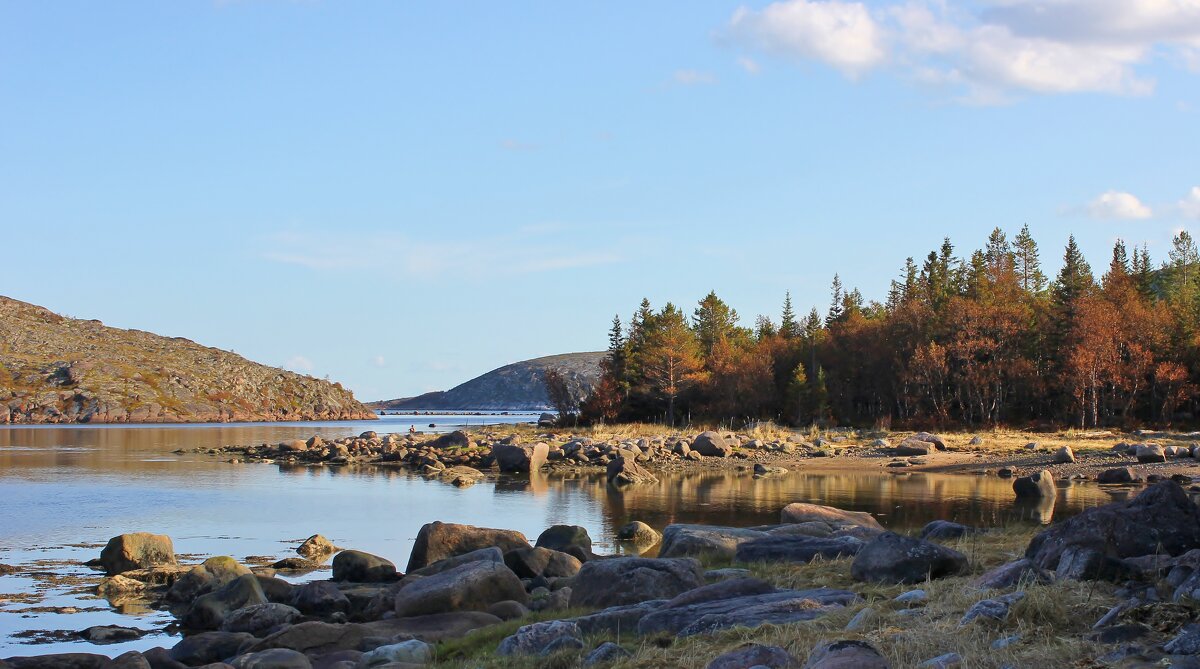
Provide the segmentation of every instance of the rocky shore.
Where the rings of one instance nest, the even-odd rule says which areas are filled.
[[[110,657],[89,653],[12,657],[0,661],[0,668],[277,669],[450,666],[491,667],[705,667],[709,669],[889,667],[1200,666],[1200,625],[1193,624],[1200,601],[1200,510],[1179,484],[1163,480],[1129,500],[1096,507],[1041,531],[975,528],[939,520],[908,536],[888,531],[871,515],[803,502],[785,506],[776,525],[742,528],[675,524],[659,529],[633,522],[618,533],[632,550],[656,557],[596,555],[585,528],[561,525],[548,528],[533,541],[515,531],[433,522],[422,527],[403,570],[387,558],[340,547],[315,534],[296,548],[297,556],[255,569],[220,555],[192,565],[180,564],[169,537],[143,533],[114,536],[91,566],[105,573],[97,592],[115,603],[134,598],[172,613],[182,639],[172,646]],[[138,637],[142,630],[102,626],[77,632],[97,644]],[[333,569],[328,580],[286,581],[328,561]]]

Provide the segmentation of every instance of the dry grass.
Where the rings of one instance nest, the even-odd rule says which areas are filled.
[[[959,628],[963,613],[976,602],[1003,593],[976,590],[971,583],[979,573],[1020,556],[1035,531],[1028,528],[999,530],[978,538],[968,538],[948,544],[971,557],[971,574],[910,586],[855,583],[850,577],[850,560],[819,561],[808,564],[750,564],[751,573],[780,587],[809,588],[824,586],[854,590],[862,596],[861,602],[813,621],[791,625],[728,630],[716,634],[679,639],[669,637],[621,638],[597,637],[586,639],[588,650],[605,641],[616,641],[632,652],[632,657],[612,665],[616,669],[645,669],[661,667],[704,668],[715,656],[749,642],[782,646],[802,661],[820,640],[865,639],[885,655],[894,669],[908,668],[944,653],[955,652],[962,656],[964,669],[997,669],[1005,666],[1050,668],[1095,666],[1091,660],[1106,650],[1086,638],[1092,624],[1116,602],[1112,584],[1069,582],[1024,585],[1025,598],[1013,606],[1011,615],[1005,621],[978,621]],[[492,654],[500,640],[521,625],[543,617],[510,623],[444,647],[438,667],[521,668],[563,669],[581,666],[584,653],[566,653],[551,657],[498,658]],[[930,598],[916,617],[899,613],[905,606],[892,601],[898,594],[916,588],[924,589]],[[859,632],[843,631],[850,619],[869,606],[874,612]],[[1020,640],[1004,649],[992,649],[994,641],[1019,633]]]

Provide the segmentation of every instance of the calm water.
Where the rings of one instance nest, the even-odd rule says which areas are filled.
[[[642,520],[659,529],[674,521],[747,526],[777,522],[780,509],[790,502],[807,501],[872,512],[890,528],[910,528],[938,518],[988,526],[1061,518],[1125,493],[1082,483],[1064,487],[1054,507],[1030,508],[1015,505],[1009,482],[990,477],[855,472],[794,473],[758,480],[737,472],[698,472],[663,476],[661,483],[618,492],[606,488],[602,477],[587,475],[544,475],[492,478],[465,490],[398,471],[364,467],[290,467],[267,464],[230,464],[215,456],[171,453],[174,449],[281,441],[309,436],[338,437],[372,429],[384,434],[436,422],[438,429],[452,429],[455,424],[529,421],[531,416],[388,416],[380,421],[328,423],[173,426],[28,427],[0,428],[0,561],[52,574],[86,576],[87,584],[64,584],[48,577],[0,576],[0,657],[82,649],[114,655],[129,649],[173,644],[175,640],[158,635],[128,644],[95,647],[76,643],[29,645],[13,635],[28,630],[80,630],[99,623],[158,629],[171,620],[162,613],[136,610],[117,612],[104,601],[85,594],[98,578],[76,564],[96,556],[106,539],[121,532],[148,531],[172,536],[178,554],[287,557],[301,539],[319,531],[337,544],[383,555],[403,569],[418,529],[433,520],[516,529],[532,539],[553,523],[578,524],[587,527],[599,552],[612,551],[614,530],[630,520]],[[84,612],[72,614],[31,611],[37,606],[74,606]],[[21,602],[12,595],[36,590],[47,597],[39,603]]]

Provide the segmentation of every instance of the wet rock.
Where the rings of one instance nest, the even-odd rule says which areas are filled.
[[[271,567],[276,570],[287,571],[312,571],[321,568],[321,564],[317,562],[304,558],[296,557],[288,557],[272,563]]]
[[[724,436],[717,432],[713,431],[706,431],[696,436],[690,446],[690,450],[706,457],[719,457],[723,458],[728,457],[733,454],[733,449]]]
[[[545,464],[549,450],[547,444],[541,442],[531,445],[508,444],[502,442],[492,445],[492,455],[500,471],[512,473],[527,473],[533,471],[537,471]]]
[[[649,525],[640,521],[634,521],[625,525],[618,529],[617,536],[618,540],[632,544],[635,546],[648,547],[655,545],[661,540],[661,535]]]
[[[583,667],[592,667],[605,664],[609,664],[631,656],[631,653],[616,643],[610,642],[604,642],[587,655],[583,662]]]
[[[96,644],[104,644],[124,642],[141,638],[145,632],[138,629],[119,626],[93,626],[78,632],[78,637]]]
[[[236,655],[243,645],[254,641],[254,637],[250,634],[215,631],[209,631],[185,637],[169,651],[170,658],[178,662],[191,666],[197,666],[221,661]]]
[[[1064,551],[1071,546],[1098,550],[1113,558],[1125,558],[1156,554],[1174,556],[1195,548],[1200,548],[1200,511],[1180,486],[1174,482],[1164,481],[1146,489],[1133,499],[1088,509],[1041,532],[1030,542],[1025,555],[1043,569],[1056,569]]]
[[[279,648],[250,653],[236,657],[229,664],[235,669],[311,669],[313,665],[307,656],[295,650]]]
[[[339,613],[346,614],[350,612],[351,604],[346,595],[334,584],[328,581],[313,581],[296,587],[292,594],[291,605],[306,615],[322,617],[329,617]]]
[[[257,581],[264,594],[269,602],[282,603],[290,603],[296,586],[278,577],[261,574],[254,574]]]
[[[725,653],[715,658],[707,665],[706,669],[751,669],[757,667],[766,667],[772,669],[789,669],[800,666],[798,661],[794,658],[783,648],[755,643],[748,643],[734,650]]]
[[[502,640],[496,652],[500,656],[523,655],[540,655],[550,646],[564,639],[570,639],[578,641],[578,648],[584,647],[580,638],[582,634],[579,628],[574,622],[559,620],[531,624],[519,628],[516,633]]]
[[[360,666],[367,667],[382,665],[389,663],[405,663],[417,665],[429,664],[433,658],[433,647],[429,644],[416,639],[411,639],[403,642],[381,646],[363,654],[359,662]]]
[[[123,534],[110,539],[101,553],[98,563],[108,575],[116,575],[128,571],[163,565],[176,565],[176,560],[171,539],[165,535],[138,532],[138,533]]]
[[[581,562],[573,556],[566,553],[539,547],[519,549],[506,553],[504,557],[504,564],[520,578],[561,578],[574,576],[582,566]]]
[[[555,525],[542,532],[535,542],[535,546],[565,553],[574,556],[582,562],[593,558],[592,547],[592,541],[585,527],[574,525]]]
[[[1097,478],[1098,483],[1105,484],[1120,484],[1137,482],[1141,479],[1136,472],[1131,467],[1120,467],[1107,469],[1101,472]]]
[[[221,631],[232,632],[242,632],[252,634],[256,636],[264,636],[279,626],[292,623],[303,615],[301,611],[291,606],[278,603],[267,603],[244,607],[232,612],[226,616],[221,626]]]
[[[437,561],[493,546],[501,549],[501,553],[520,548],[531,547],[524,535],[515,531],[475,527],[467,525],[433,522],[423,526],[417,536],[406,571],[411,572],[427,566]]]
[[[527,600],[527,595],[519,578],[509,569],[503,565],[484,561],[475,561],[404,585],[396,595],[394,611],[398,617],[413,616],[461,611],[484,611],[497,602],[511,600],[523,603]]]
[[[858,553],[851,565],[851,575],[855,580],[891,583],[915,583],[964,573],[968,566],[967,557],[957,551],[923,540],[886,532],[869,541]]]
[[[736,550],[735,557],[738,562],[782,562],[807,563],[819,556],[826,559],[855,556],[867,543],[862,540],[851,536],[831,537],[830,538],[788,535],[782,535],[750,540],[740,544]]]
[[[798,524],[819,521],[836,526],[856,526],[870,530],[883,531],[884,529],[871,514],[864,512],[853,512],[822,505],[803,503],[793,503],[785,506],[781,513],[781,523],[788,524]]]
[[[395,565],[384,558],[356,550],[344,550],[336,555],[332,563],[332,577],[334,581],[347,581],[361,583],[382,583],[397,580],[398,576]]]
[[[632,604],[655,599],[669,599],[704,584],[703,573],[699,561],[689,558],[654,559],[627,557],[593,561],[585,563],[573,580],[570,602],[571,607],[604,608]]]
[[[788,472],[787,468],[765,465],[761,463],[756,463],[753,467],[753,471],[755,478],[760,478],[773,475],[781,475]]]
[[[1138,462],[1143,464],[1148,463],[1159,463],[1166,462],[1166,456],[1164,450],[1160,445],[1154,444],[1144,444],[1135,446],[1135,456]]]
[[[964,536],[978,532],[977,528],[971,527],[957,523],[943,520],[935,520],[924,526],[919,534],[920,538],[928,540],[951,540],[960,538]]]
[[[633,459],[618,456],[608,463],[606,469],[606,477],[609,484],[617,487],[621,487],[633,485],[657,483],[658,479],[647,469],[637,464]]]
[[[1014,494],[1019,498],[1031,499],[1040,498],[1055,498],[1057,493],[1052,473],[1047,470],[1043,470],[1035,474],[1015,479],[1013,483]]]
[[[659,556],[666,558],[694,556],[726,561],[734,558],[738,546],[747,541],[766,538],[770,536],[765,532],[749,529],[702,525],[680,524],[671,524],[664,529]]]
[[[1016,592],[1006,595],[977,602],[968,609],[958,623],[960,627],[982,618],[994,620],[1004,620],[1008,616],[1011,606],[1025,597],[1025,592]]]
[[[889,669],[888,663],[871,645],[864,641],[854,640],[843,640],[839,641],[823,641],[818,643],[811,653],[802,669]]]
[[[305,540],[295,551],[303,557],[314,560],[322,561],[326,558],[339,550],[335,545],[322,535],[318,534],[314,534]]]
[[[446,468],[437,474],[439,478],[459,488],[465,488],[480,482],[486,480],[486,476],[483,472],[471,467],[460,465]]]
[[[204,595],[194,601],[183,617],[183,623],[186,628],[197,630],[214,630],[219,628],[228,614],[244,607],[269,603],[255,575],[243,575],[215,591]]]

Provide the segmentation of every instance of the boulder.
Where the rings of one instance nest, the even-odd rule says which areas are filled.
[[[609,664],[631,656],[631,653],[616,643],[609,641],[601,644],[588,654],[583,661],[583,667],[591,667],[603,664]]]
[[[1101,472],[1097,478],[1097,482],[1103,484],[1121,484],[1138,482],[1140,478],[1136,472],[1130,467],[1120,467],[1107,469]]]
[[[721,654],[715,658],[707,665],[706,669],[751,669],[757,667],[773,669],[792,669],[799,666],[799,662],[784,649],[777,646],[769,646],[756,643],[747,643],[734,650]]]
[[[978,532],[978,528],[971,527],[957,523],[943,520],[935,520],[924,526],[919,534],[920,538],[930,540],[951,540],[960,538],[964,536]]]
[[[907,537],[886,531],[868,542],[857,555],[851,565],[851,575],[855,580],[889,583],[914,583],[964,573],[968,567],[967,557],[959,552],[922,539]]]
[[[1071,464],[1076,462],[1076,458],[1074,453],[1070,446],[1062,446],[1054,453],[1051,459],[1051,464]]]
[[[724,436],[717,432],[713,431],[706,431],[696,436],[690,446],[690,451],[699,453],[700,456],[714,457],[729,457],[734,451]]]
[[[320,617],[328,617],[337,613],[348,614],[351,609],[351,603],[347,596],[333,583],[329,581],[311,581],[295,588],[291,601],[291,605],[305,614]]]
[[[197,598],[188,609],[182,620],[185,628],[196,630],[216,630],[222,625],[227,615],[243,607],[269,603],[256,577],[251,574],[241,576],[212,592]]]
[[[529,600],[520,579],[506,566],[487,561],[474,561],[431,576],[427,576],[403,585],[396,595],[394,609],[397,616],[402,617],[465,611],[485,611],[492,605],[498,602],[509,600],[525,603]]]
[[[606,475],[608,483],[616,487],[622,487],[632,485],[657,483],[658,479],[650,471],[636,463],[634,459],[618,456],[608,463],[606,469]]]
[[[169,651],[170,659],[191,666],[198,666],[221,661],[236,655],[243,645],[255,641],[251,634],[214,631],[209,631],[185,637]]]
[[[726,561],[733,559],[739,545],[743,542],[770,537],[767,533],[757,530],[716,526],[681,524],[671,524],[664,529],[659,556],[665,558],[694,556]]]
[[[242,632],[252,634],[256,636],[264,636],[279,626],[292,623],[303,615],[294,607],[278,603],[267,603],[244,607],[232,612],[225,617],[220,629],[227,632]]]
[[[101,625],[87,628],[75,634],[81,638],[95,644],[102,644],[117,643],[139,639],[146,633],[142,630],[119,626],[105,626]]]
[[[350,550],[344,550],[336,555],[332,563],[332,577],[334,581],[346,581],[362,583],[382,583],[397,580],[398,574],[394,564],[384,558],[360,551]]]
[[[617,540],[629,543],[637,547],[649,547],[658,543],[661,539],[661,535],[650,526],[643,522],[639,521],[634,521],[620,527],[617,532]]]
[[[582,633],[576,623],[562,620],[535,623],[521,627],[512,635],[503,639],[499,645],[496,652],[500,656],[523,655],[543,655],[552,644],[561,645],[560,641],[564,639],[581,640]]]
[[[166,595],[167,601],[178,602],[190,602],[200,596],[224,586],[238,577],[251,574],[250,569],[239,563],[234,558],[227,556],[216,556],[208,559],[185,573],[172,584]]]
[[[1055,499],[1057,492],[1052,473],[1047,470],[1043,470],[1028,476],[1016,478],[1013,483],[1014,494],[1019,498],[1031,499],[1040,498]]]
[[[555,525],[542,532],[535,542],[534,546],[570,554],[583,561],[594,557],[592,550],[592,541],[585,527],[575,525]]]
[[[815,619],[835,607],[841,607],[858,599],[856,593],[825,588],[798,591],[790,590],[775,590],[770,585],[754,579],[743,579],[717,583],[681,594],[641,618],[637,624],[638,634],[671,633],[683,637],[737,627],[752,628],[765,624],[781,625]]]
[[[486,479],[486,475],[482,472],[469,466],[459,465],[446,468],[437,474],[438,478],[460,488],[468,487]]]
[[[883,527],[871,514],[864,512],[847,511],[833,507],[806,503],[793,503],[785,506],[781,513],[781,523],[788,524],[798,524],[816,521],[824,522],[832,526],[855,526],[877,531],[884,531]]]
[[[368,667],[383,665],[390,663],[407,663],[411,665],[422,665],[430,663],[433,659],[434,649],[429,643],[416,639],[411,639],[398,643],[380,646],[363,654],[359,662],[359,666]]]
[[[423,525],[417,536],[406,571],[412,572],[444,559],[461,555],[489,547],[499,547],[502,553],[519,548],[531,547],[525,536],[518,531],[483,528],[466,525],[436,522]]]
[[[522,603],[510,600],[505,600],[494,604],[488,608],[487,613],[494,615],[502,620],[512,620],[522,618],[530,613],[530,610]]]
[[[883,656],[868,643],[860,640],[843,640],[834,642],[825,641],[819,642],[810,654],[807,662],[803,665],[803,669],[889,669],[889,665]]]
[[[1035,566],[1033,562],[1026,557],[991,569],[978,577],[974,583],[975,587],[983,589],[1008,589],[1024,583],[1048,583],[1053,579],[1050,573]]]
[[[471,562],[482,561],[498,564],[504,564],[504,555],[498,547],[488,547],[441,560],[410,573],[409,576],[428,576],[444,572]]]
[[[241,655],[233,659],[229,664],[235,669],[311,669],[313,665],[307,656],[295,650],[281,648],[277,648]]]
[[[945,442],[940,436],[925,432],[920,432],[908,438],[910,439],[932,444],[936,450],[943,451],[948,450]]]
[[[935,445],[931,443],[909,438],[898,444],[894,449],[895,456],[922,456],[929,455],[937,450]]]
[[[851,536],[829,537],[812,537],[800,535],[783,535],[751,540],[742,543],[736,548],[735,559],[739,562],[780,562],[807,563],[819,556],[825,559],[832,559],[855,556],[866,543],[862,540]]]
[[[339,550],[335,545],[323,536],[319,534],[315,534],[306,539],[296,550],[299,555],[312,560],[322,561],[326,558]]]
[[[655,599],[669,599],[704,584],[703,572],[698,561],[690,558],[659,558],[655,559],[628,557],[592,561],[585,563],[573,580],[570,607],[604,608],[632,604]]]
[[[137,569],[142,569],[156,566],[177,564],[171,539],[167,536],[142,532],[119,535],[110,539],[101,553],[98,563],[109,576]]]
[[[648,600],[637,604],[609,607],[593,613],[572,619],[578,625],[585,635],[608,634],[615,635],[627,633],[631,630],[636,630],[639,621],[647,615],[659,609],[668,600]]]
[[[1159,463],[1166,462],[1166,457],[1164,449],[1160,445],[1154,444],[1142,444],[1135,447],[1135,457],[1139,463]]]
[[[539,415],[537,423],[538,427],[554,427],[558,419],[556,414],[545,412]]]
[[[1069,547],[1088,548],[1117,559],[1154,555],[1177,556],[1200,546],[1200,511],[1180,485],[1169,480],[1150,486],[1133,499],[1088,509],[1041,532],[1030,543],[1025,553],[1039,568],[1051,570],[1057,569],[1063,554]]]
[[[573,556],[563,552],[540,547],[517,549],[504,554],[504,564],[520,578],[554,578],[574,576],[582,566],[581,562]]]
[[[541,442],[531,445],[507,444],[501,442],[493,445],[492,450],[492,455],[496,464],[501,472],[520,473],[526,473],[539,470],[545,463],[549,450],[547,444]]]
[[[1025,592],[1015,592],[1004,596],[978,601],[967,610],[958,623],[960,627],[964,626],[978,619],[986,619],[1002,621],[1008,617],[1011,606],[1025,597]]]

